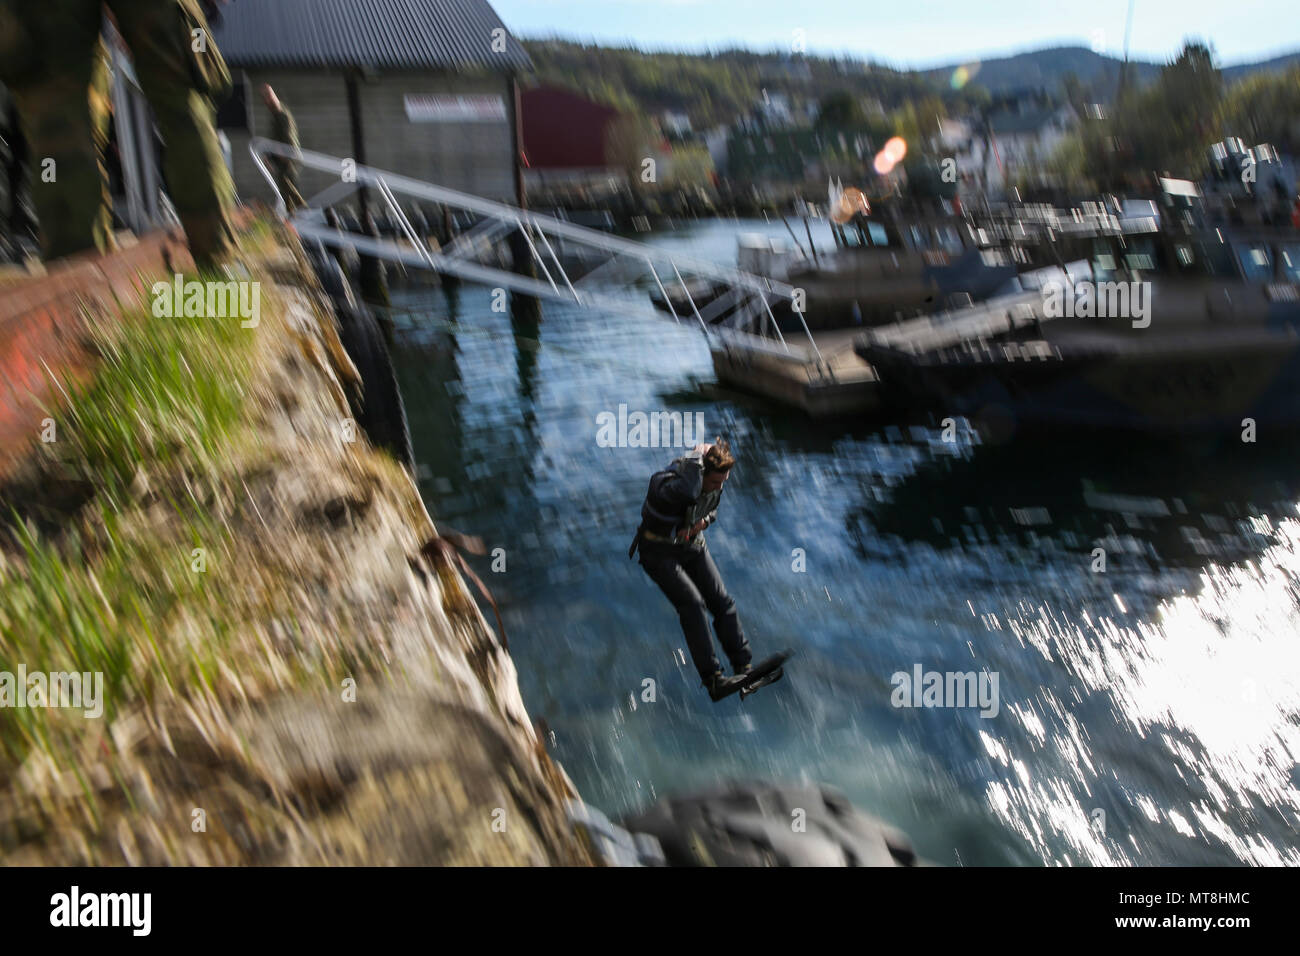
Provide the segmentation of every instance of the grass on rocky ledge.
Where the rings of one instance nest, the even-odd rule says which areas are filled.
[[[90,321],[89,334],[99,360],[89,381],[71,388],[61,409],[47,411],[57,424],[57,441],[35,448],[42,472],[90,489],[90,501],[53,532],[11,512],[0,519],[8,528],[11,546],[0,549],[0,671],[102,673],[104,717],[87,721],[81,711],[36,707],[0,709],[0,785],[32,752],[44,752],[56,766],[76,772],[89,750],[106,746],[103,731],[121,709],[164,693],[188,698],[213,687],[238,616],[230,613],[241,600],[230,577],[196,572],[200,560],[210,564],[235,557],[231,531],[210,498],[250,439],[244,412],[259,353],[256,344],[270,322],[255,330],[242,328],[238,319],[160,319],[144,307],[112,323]]]

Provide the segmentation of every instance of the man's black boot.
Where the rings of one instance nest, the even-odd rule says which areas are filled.
[[[737,675],[729,677],[725,676],[722,671],[718,670],[708,678],[704,680],[704,685],[713,701],[718,701],[727,695],[734,685],[743,681],[743,675]]]

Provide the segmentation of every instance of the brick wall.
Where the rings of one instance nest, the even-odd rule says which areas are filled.
[[[92,359],[84,352],[83,316],[88,306],[111,313],[144,302],[150,285],[157,277],[194,268],[186,247],[179,237],[156,232],[129,248],[109,256],[89,253],[59,261],[45,276],[20,279],[0,286],[0,478],[40,432],[46,408],[58,404],[59,390],[51,383],[50,374],[66,389],[69,377],[88,367]]]

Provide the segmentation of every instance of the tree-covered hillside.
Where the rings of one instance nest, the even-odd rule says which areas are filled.
[[[948,90],[931,77],[849,59],[840,60],[735,50],[703,54],[646,52],[632,48],[599,47],[560,40],[533,40],[524,42],[537,71],[525,81],[535,85],[561,85],[617,107],[652,115],[670,109],[688,113],[696,129],[732,122],[762,99],[764,93],[786,93],[796,105],[810,101],[818,104],[830,93],[844,91],[866,104],[891,111],[908,101],[936,93],[953,102],[978,101],[980,92]]]
[[[622,109],[652,115],[669,109],[687,112],[697,129],[734,121],[762,99],[764,91],[786,93],[796,104],[819,103],[832,94],[847,93],[868,110],[877,105],[888,113],[929,95],[941,98],[951,116],[1015,91],[1040,90],[1061,101],[1083,97],[1092,102],[1112,103],[1117,91],[1121,60],[1081,47],[1061,47],[920,71],[906,71],[859,59],[734,50],[699,53],[649,52],[630,47],[597,46],[560,39],[524,40],[537,70],[526,83],[565,86]],[[1226,67],[1220,73],[1227,84],[1263,75],[1283,76],[1300,58],[1298,53],[1254,64]],[[1162,64],[1134,61],[1129,66],[1130,90],[1145,89],[1161,75]]]

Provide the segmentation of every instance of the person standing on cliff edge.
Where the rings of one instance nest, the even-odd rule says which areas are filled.
[[[270,116],[271,124],[270,139],[289,146],[298,151],[300,146],[296,125],[291,112],[285,107],[269,83],[261,86],[261,96]],[[271,155],[269,159],[279,192],[285,203],[287,213],[291,214],[306,204],[297,186],[298,164],[286,157]]]
[[[734,601],[727,591],[702,535],[705,528],[715,521],[722,490],[736,461],[726,441],[719,440],[712,444],[700,444],[651,477],[641,513],[641,522],[628,557],[640,552],[639,564],[675,607],[694,664],[706,689],[714,696],[730,682],[740,681],[750,672],[752,655]],[[717,636],[732,666],[734,677],[725,677],[715,653],[706,613],[712,616]]]
[[[132,55],[136,77],[149,101],[166,146],[164,172],[196,265],[211,269],[230,257],[238,249],[231,221],[234,190],[215,135],[215,105],[229,96],[232,86],[229,71],[213,39],[198,0],[0,0],[0,80],[10,88],[28,136],[33,174],[32,195],[40,225],[43,256],[52,259],[87,250],[112,251],[111,206],[103,157],[108,131],[110,79],[102,33],[104,11],[111,13],[118,31]],[[214,11],[214,0],[203,0]]]

